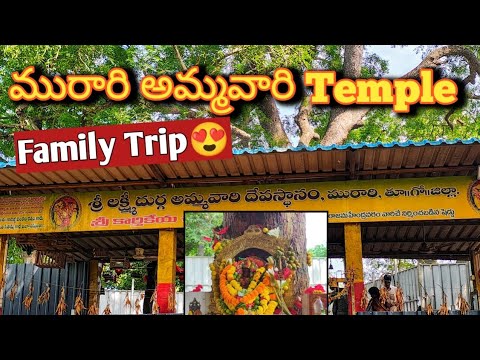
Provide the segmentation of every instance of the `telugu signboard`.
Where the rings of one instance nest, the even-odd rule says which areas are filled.
[[[467,177],[443,177],[438,178],[377,180],[244,186],[138,190],[105,192],[91,192],[0,197],[0,234],[46,232],[115,230],[158,228],[183,228],[183,211],[328,211],[329,222],[334,223],[455,219],[480,219],[480,181]]]

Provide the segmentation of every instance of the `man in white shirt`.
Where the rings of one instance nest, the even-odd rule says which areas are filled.
[[[396,286],[392,285],[391,284],[391,275],[387,274],[383,277],[384,283],[382,291],[386,293],[386,296],[385,305],[388,309],[388,311],[398,311],[398,303],[396,298],[397,288]]]

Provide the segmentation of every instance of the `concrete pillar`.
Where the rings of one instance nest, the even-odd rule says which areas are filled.
[[[349,302],[349,314],[355,315],[357,311],[362,311],[361,305],[361,299],[364,288],[363,277],[362,249],[361,232],[361,223],[353,223],[351,224],[344,224],[345,244],[345,268],[347,277],[353,275],[354,281],[353,288],[350,289],[348,298]]]
[[[157,301],[159,308],[159,313],[175,313],[175,286],[176,264],[176,229],[169,229],[167,230],[160,230],[159,235],[158,253],[157,272]]]

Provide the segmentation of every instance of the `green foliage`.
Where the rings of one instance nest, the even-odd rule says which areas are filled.
[[[312,253],[312,257],[317,257],[326,258],[327,256],[327,249],[325,245],[316,245],[314,248],[310,249],[307,250]]]
[[[385,274],[388,273],[394,274],[395,270],[395,259],[377,258],[370,258],[366,259],[363,259],[364,274],[365,282],[373,281],[378,279]],[[397,270],[400,271],[406,270],[414,267],[418,264],[418,260],[408,259],[397,259]]]
[[[393,114],[388,107],[377,108],[371,111],[368,116],[364,126],[350,132],[347,141],[355,143],[362,142],[382,142],[403,141],[410,140],[414,141],[448,139],[468,139],[474,137],[478,137],[480,133],[480,112],[475,103],[468,103],[464,108],[455,110],[449,118],[447,123],[445,119],[449,108],[428,107],[428,106],[418,108],[414,114],[404,115]]]
[[[176,292],[184,292],[185,290],[185,281],[184,276],[182,280],[177,273],[175,280],[175,284]],[[179,267],[184,269],[184,262],[182,261],[177,261],[176,264]]]
[[[8,241],[7,258],[7,260],[6,260],[8,264],[20,264],[24,263],[23,252],[23,251],[16,243],[15,238],[11,237],[10,237]]]
[[[227,51],[231,53],[236,53],[232,64],[234,72],[238,74],[266,74],[270,75],[276,69],[280,67],[294,69],[298,70],[302,72],[313,68],[314,61],[317,55],[316,46],[312,45],[245,45],[241,46],[230,46]]]
[[[74,74],[98,74],[106,76],[112,67],[130,68],[136,78],[129,81],[135,85],[145,75],[173,74],[195,65],[201,66],[209,76],[236,74],[271,74],[276,68],[284,67],[297,70],[300,75],[307,70],[316,69],[343,70],[344,45],[7,45],[0,45],[0,82],[2,86],[0,93],[0,151],[7,156],[14,156],[13,133],[17,131],[113,124],[120,124],[208,117],[213,116],[207,102],[149,102],[137,94],[135,102],[116,103],[108,100],[102,95],[86,103],[31,102],[21,104],[8,99],[8,88],[13,82],[11,75],[13,71],[21,71],[30,65],[35,65],[39,71],[48,76]],[[364,126],[350,132],[347,142],[360,142],[451,139],[477,137],[480,132],[480,109],[477,101],[467,99],[463,107],[454,111],[449,119],[445,119],[449,108],[421,106],[413,114],[399,115],[392,113],[391,106],[374,107],[367,116]],[[269,121],[257,102],[241,104],[235,102],[234,107],[240,110],[232,114],[231,123],[251,136],[248,146],[253,147],[285,146],[275,142],[276,136],[270,132]],[[388,62],[366,47],[361,72],[361,77],[383,77],[388,71]],[[330,108],[323,106],[314,106],[309,116],[309,120],[315,132],[322,138],[330,121]],[[460,57],[449,58],[441,67],[442,75],[463,79],[469,72],[468,64]],[[282,124],[290,139],[300,134],[294,119],[299,108],[298,104],[291,115],[282,117]],[[437,46],[425,45],[416,48],[424,56]],[[464,46],[476,56],[480,56],[480,45]],[[479,93],[477,84],[466,89],[469,94]],[[310,145],[315,145],[320,141],[315,139]]]
[[[132,284],[132,277],[134,280],[134,290],[146,290],[146,284],[143,279],[147,272],[145,264],[143,261],[137,261],[131,263],[131,269],[123,269],[123,272],[119,275],[116,276],[116,281],[105,281],[103,276],[101,280],[102,287],[110,289],[125,290],[131,290]],[[115,271],[110,269],[109,263],[105,263],[103,267],[103,273],[108,273],[115,274]],[[133,278],[132,276],[133,272],[140,276]]]
[[[328,70],[341,71],[343,66],[343,47],[338,45],[324,45],[323,48],[323,56],[321,56],[319,60],[320,68],[323,69]]]
[[[213,242],[208,241],[204,239],[204,236],[213,239],[213,228],[221,225],[223,221],[223,213],[209,212],[189,212],[185,214],[185,252],[186,256],[198,256],[198,248],[201,243],[204,247],[204,256],[213,256],[212,246]]]

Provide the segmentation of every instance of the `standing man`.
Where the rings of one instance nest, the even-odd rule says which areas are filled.
[[[384,299],[385,301],[385,306],[387,307],[388,311],[398,311],[398,305],[396,297],[397,290],[396,286],[391,285],[391,275],[387,274],[383,276],[383,282],[384,284],[381,290],[381,295],[382,303]]]

